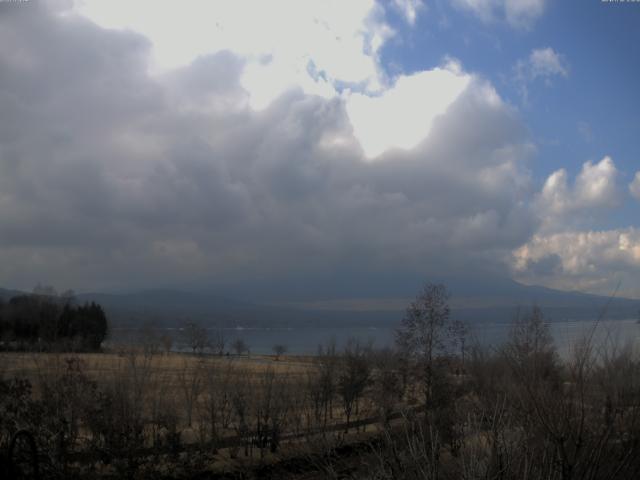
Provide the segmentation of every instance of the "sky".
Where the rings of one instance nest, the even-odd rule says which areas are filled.
[[[246,1],[242,0],[32,0],[0,3],[0,286],[31,289],[37,282],[80,291],[118,291],[159,287],[208,288],[269,300],[381,297],[405,294],[409,285],[434,278],[511,279],[528,284],[595,293],[640,297],[640,54],[640,2],[588,0],[325,0]]]

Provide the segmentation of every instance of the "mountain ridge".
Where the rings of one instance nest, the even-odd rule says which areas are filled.
[[[155,289],[151,288],[125,293],[83,293],[76,296],[78,302],[97,302],[105,308],[114,326],[135,326],[152,323],[162,326],[178,326],[191,321],[208,326],[234,327],[239,326],[265,326],[274,327],[324,325],[333,327],[368,324],[390,324],[400,320],[411,297],[386,299],[388,307],[381,309],[375,299],[358,299],[359,308],[347,308],[348,303],[327,303],[328,307],[322,307],[322,302],[299,303],[295,305],[258,303],[247,300],[240,300],[208,291],[187,291],[176,289]],[[452,317],[472,323],[491,322],[510,322],[523,310],[535,305],[541,308],[549,321],[596,318],[606,309],[604,315],[609,319],[637,318],[640,311],[640,300],[605,296],[573,291],[569,292],[538,286],[528,286],[509,279],[482,284],[466,279],[462,280],[446,279],[451,296]],[[0,297],[6,300],[12,296],[25,293],[17,290],[0,289]]]

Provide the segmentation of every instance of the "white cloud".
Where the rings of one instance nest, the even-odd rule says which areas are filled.
[[[535,235],[532,240],[514,252],[514,272],[519,279],[527,283],[542,283],[552,287],[570,290],[584,290],[604,294],[611,294],[616,287],[617,283],[621,281],[622,294],[640,298],[640,287],[635,279],[640,273],[640,230],[633,228],[604,231],[569,231],[546,235]],[[553,267],[544,271],[537,267],[545,263]]]
[[[550,287],[571,290],[579,290],[608,295],[621,283],[621,295],[640,298],[640,286],[637,281],[640,270],[640,230],[632,227],[607,230],[594,229],[598,216],[618,204],[620,193],[616,180],[618,173],[613,160],[608,156],[597,163],[585,163],[574,184],[569,185],[567,173],[564,169],[554,172],[547,180],[536,202],[536,207],[542,220],[542,226],[531,240],[513,252],[512,265],[515,278],[529,284],[542,284]]]
[[[611,157],[607,156],[597,163],[586,162],[576,180],[575,189],[577,207],[582,208],[589,208],[612,207],[616,205],[618,197],[618,191],[616,183],[617,170]]]
[[[569,73],[569,66],[563,55],[556,52],[548,46],[547,48],[534,49],[526,59],[518,61],[514,67],[514,73],[515,81],[525,104],[528,103],[529,93],[529,85],[537,80],[541,80],[549,87],[552,83],[553,78],[558,77],[568,77]]]
[[[546,5],[546,0],[504,0],[504,7],[507,20],[511,25],[517,27],[528,28],[539,18],[543,15]]]
[[[263,110],[285,92],[300,89],[306,94],[329,99],[337,96],[345,84],[351,88],[343,93],[348,103],[348,111],[356,136],[369,156],[376,156],[391,147],[411,148],[428,134],[433,118],[444,110],[465,88],[468,77],[448,71],[447,79],[439,70],[421,72],[389,82],[381,75],[376,52],[393,33],[383,18],[384,11],[374,0],[340,1],[279,0],[275,2],[256,2],[237,0],[210,2],[191,0],[184,2],[161,2],[146,0],[135,2],[86,0],[77,4],[77,11],[104,26],[115,28],[129,28],[146,36],[152,42],[154,54],[161,67],[170,68],[187,65],[199,55],[228,50],[244,59],[241,84],[248,94],[249,105],[255,110]],[[393,5],[402,12],[408,22],[413,24],[423,4],[416,0],[396,0]],[[188,25],[189,35],[175,35],[181,24]]]
[[[490,22],[500,20],[507,21],[513,28],[522,28],[526,29],[531,28],[536,21],[544,12],[546,5],[546,0],[454,0],[454,4],[460,8],[472,12],[484,22]]]
[[[548,212],[555,215],[562,215],[567,211],[574,207],[575,203],[572,197],[567,184],[567,173],[565,169],[561,169],[552,173],[546,180],[540,195],[540,202],[544,213]]]
[[[547,78],[555,76],[560,76],[567,77],[569,73],[568,67],[564,59],[550,47],[542,49],[534,49],[531,53],[529,59],[529,64],[530,74],[534,79],[540,77]]]
[[[601,267],[607,264],[615,263],[640,269],[640,231],[634,228],[627,229],[604,231],[565,232],[543,236],[535,235],[531,242],[516,251],[517,263],[515,268],[524,269],[527,262],[538,260],[552,254],[558,254],[562,260],[563,271],[571,275],[602,273]]]
[[[150,39],[156,59],[165,68],[185,66],[199,55],[228,50],[245,60],[240,82],[248,94],[248,104],[255,110],[263,110],[285,92],[300,88],[305,94],[330,99],[341,94],[339,90],[346,84],[352,87],[342,92],[355,136],[370,159],[391,148],[412,148],[428,135],[434,118],[443,113],[468,85],[470,77],[451,61],[446,68],[399,76],[392,81],[384,79],[378,64],[377,51],[394,32],[384,21],[384,10],[373,0],[342,1],[278,0],[274,2],[253,2],[244,0],[167,2],[144,0],[134,2],[85,0],[77,4],[77,11],[104,26],[133,29]],[[393,6],[401,11],[409,23],[414,24],[418,13],[424,6],[420,0],[394,0]],[[176,23],[188,25],[189,35],[175,36]],[[149,17],[150,11],[157,11],[157,16]],[[274,9],[283,13],[274,15]]]
[[[629,190],[632,196],[638,200],[640,200],[640,171],[635,174],[634,180],[630,183],[629,188]]]
[[[616,180],[618,172],[612,159],[606,155],[599,163],[585,162],[572,188],[568,184],[568,176],[566,170],[561,169],[551,174],[546,181],[536,202],[539,213],[547,229],[553,229],[560,225],[582,221],[587,213],[587,219],[599,210],[616,206],[619,198],[619,194]]]
[[[414,25],[418,15],[419,11],[426,8],[424,4],[421,0],[393,0],[393,3],[396,9],[398,9],[403,15],[405,19],[410,25]]]
[[[358,138],[367,157],[374,158],[393,147],[411,149],[427,136],[436,117],[446,112],[447,108],[454,102],[469,85],[472,76],[451,68],[437,68],[430,71],[424,71],[412,75],[399,77],[394,86],[377,96],[355,93],[347,96],[346,106],[349,117],[354,128],[354,135]]]
[[[256,62],[246,65],[241,80],[242,87],[249,93],[249,103],[254,110],[263,110],[267,107],[277,98],[288,90],[299,88],[306,94],[319,96],[328,99],[335,96],[336,92],[331,82],[322,77],[312,78],[305,67],[292,68],[287,64],[275,58],[261,63]]]
[[[329,82],[337,81],[377,88],[379,81],[376,53],[393,32],[381,18],[383,13],[374,0],[339,1],[281,0],[266,2],[247,0],[223,0],[212,2],[205,0],[160,1],[156,0],[76,0],[76,11],[104,27],[121,29],[126,28],[140,33],[152,41],[154,58],[159,68],[164,69],[185,66],[199,56],[229,50],[253,63],[265,67],[264,73],[276,78],[273,82],[285,88],[296,82],[304,84],[317,79],[310,70],[319,73]]]

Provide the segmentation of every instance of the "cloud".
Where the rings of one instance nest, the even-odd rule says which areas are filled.
[[[406,149],[387,149],[372,163],[364,154],[349,111],[349,95],[322,96],[309,93],[300,85],[287,88],[259,110],[251,106],[252,93],[243,80],[254,63],[250,56],[227,50],[200,56],[188,65],[165,71],[148,71],[147,62],[154,45],[144,36],[131,31],[102,28],[80,16],[50,11],[34,1],[28,6],[0,19],[0,45],[19,44],[21,49],[0,49],[0,217],[2,221],[0,284],[29,287],[38,281],[77,288],[129,287],[194,282],[214,284],[260,282],[275,284],[292,275],[304,278],[353,275],[383,278],[421,273],[505,269],[504,256],[528,240],[536,228],[535,212],[529,207],[530,176],[525,164],[533,151],[524,125],[489,83],[469,73],[443,68],[401,78],[385,94],[404,91],[404,83],[415,81],[422,95],[434,95],[443,87],[438,77],[461,82],[441,107],[425,116],[421,130],[394,142],[408,141]]]
[[[612,159],[606,155],[599,163],[585,162],[573,185],[569,187],[566,169],[557,170],[548,177],[536,201],[538,211],[547,229],[553,229],[560,225],[564,226],[591,218],[600,211],[617,206],[619,198],[619,191],[616,181],[618,171]]]
[[[558,77],[562,77],[567,78],[569,74],[569,66],[563,55],[556,52],[548,46],[547,48],[533,49],[528,58],[517,62],[514,68],[514,73],[515,81],[517,85],[524,102],[527,103],[529,95],[529,85],[538,80],[542,80],[547,86],[551,86],[553,78]]]
[[[627,228],[604,231],[570,231],[547,235],[535,235],[531,241],[514,252],[514,272],[519,279],[527,283],[541,283],[560,289],[590,291],[607,295],[613,293],[618,282],[622,284],[621,295],[640,297],[640,289],[635,279],[640,272],[640,231],[634,228]],[[544,272],[537,268],[540,263],[549,261],[554,267]]]
[[[537,20],[543,15],[546,5],[546,0],[454,0],[454,3],[457,7],[471,12],[480,18],[483,22],[505,21],[514,28],[523,29],[530,29]]]
[[[374,96],[356,93],[348,96],[346,103],[347,113],[354,128],[354,135],[360,142],[367,157],[374,158],[393,147],[411,149],[427,136],[436,117],[446,112],[447,108],[457,99],[468,86],[472,77],[454,66],[419,72],[408,76],[401,75],[393,86],[380,95]]]
[[[530,74],[533,79],[540,78],[549,78],[555,76],[560,76],[567,77],[569,73],[568,66],[563,58],[551,48],[546,48],[542,49],[534,49],[531,53],[529,59],[529,68]]]
[[[420,0],[393,0],[393,3],[396,9],[397,9],[401,12],[405,19],[410,25],[414,25],[416,21],[419,11],[426,9],[425,4]]]
[[[573,185],[569,184],[567,173],[563,168],[550,175],[536,201],[535,205],[542,222],[541,227],[529,242],[514,250],[512,260],[513,275],[520,281],[530,284],[541,284],[555,288],[588,291],[609,296],[621,282],[620,296],[640,297],[640,288],[636,279],[640,271],[640,231],[634,227],[603,230],[595,228],[601,215],[618,205],[621,195],[616,179],[618,172],[611,157],[605,157],[596,164],[589,162],[584,164]]]
[[[610,156],[606,156],[599,163],[586,162],[576,180],[575,189],[576,199],[577,203],[580,208],[589,208],[612,207],[616,205],[618,194],[616,179],[618,173],[614,163]]]
[[[634,179],[629,185],[629,190],[632,196],[638,200],[640,200],[640,171],[636,173]]]
[[[178,2],[158,2],[154,0],[140,0],[133,2],[126,0],[82,0],[75,3],[75,10],[105,28],[128,29],[140,33],[150,40],[156,68],[164,70],[188,65],[199,56],[227,50],[246,59],[248,66],[243,84],[252,96],[258,96],[255,108],[264,108],[268,102],[293,85],[301,86],[308,92],[334,93],[335,82],[358,85],[362,88],[376,90],[383,80],[377,64],[377,51],[394,32],[384,21],[382,8],[373,0],[356,0],[344,2],[338,0],[320,1],[279,0],[272,2],[258,2],[250,0],[223,0],[212,2],[205,0],[185,0]],[[411,1],[400,2],[404,11],[415,14],[419,5]],[[175,32],[189,32],[179,36]],[[263,81],[269,85],[261,89]]]

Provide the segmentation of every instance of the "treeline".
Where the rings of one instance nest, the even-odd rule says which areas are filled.
[[[61,295],[35,293],[14,296],[7,301],[0,299],[0,348],[6,350],[39,350],[98,351],[108,332],[108,320],[102,307],[94,302],[76,305],[72,294],[68,293]]]

